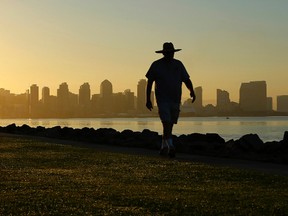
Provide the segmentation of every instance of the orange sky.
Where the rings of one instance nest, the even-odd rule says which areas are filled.
[[[80,86],[85,82],[89,82],[93,93],[99,93],[100,83],[106,79],[111,80],[115,93],[129,88],[136,93],[137,82],[141,79],[145,78],[145,74],[152,62],[162,56],[153,52],[162,48],[163,41],[172,41],[176,48],[183,49],[174,56],[183,62],[192,79],[194,86],[202,86],[204,100],[215,100],[217,87],[229,92],[231,100],[238,102],[240,83],[258,80],[266,80],[268,89],[268,96],[272,96],[275,102],[277,95],[288,95],[287,75],[288,67],[288,37],[287,16],[288,1],[279,1],[257,0],[250,1],[218,0],[183,0],[135,1],[131,0],[115,1],[85,1],[75,0],[65,1],[39,1],[35,0],[19,1],[1,0],[0,5],[0,88],[10,89],[12,93],[22,93],[34,83],[41,88],[45,86],[50,87],[52,94],[56,94],[56,90],[63,81],[68,83],[70,91],[77,93]],[[184,90],[184,98],[188,97],[188,91]]]

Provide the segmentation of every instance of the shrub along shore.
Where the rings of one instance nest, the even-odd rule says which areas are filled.
[[[282,141],[275,141],[263,142],[257,134],[247,134],[236,140],[225,141],[221,136],[215,133],[210,133],[204,134],[194,133],[187,135],[174,136],[173,139],[177,152],[181,152],[191,154],[206,155],[211,156],[232,158],[253,160],[258,161],[288,164],[288,131],[285,131]],[[56,126],[51,128],[47,128],[40,126],[34,128],[27,125],[18,126],[12,124],[4,127],[0,127],[0,132],[5,133],[24,135],[28,135],[51,138],[58,139],[86,142],[104,145],[109,145],[131,147],[136,147],[152,149],[159,149],[162,137],[156,132],[146,129],[141,132],[129,130],[124,130],[120,132],[112,128],[101,128],[97,129],[85,127],[81,129]]]

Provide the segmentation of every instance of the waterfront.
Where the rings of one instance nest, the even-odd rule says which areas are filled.
[[[285,131],[288,131],[288,116],[272,116],[270,117],[232,117],[228,118],[224,117],[184,117],[180,118],[178,123],[174,128],[174,134],[178,136],[182,134],[200,133],[204,134],[209,133],[217,133],[226,140],[233,139],[237,139],[246,134],[253,133],[258,134],[263,141],[277,141],[282,140]],[[126,129],[129,129],[135,131],[140,131],[147,129],[158,132],[160,135],[162,132],[162,127],[161,123],[157,117],[153,118],[79,118],[57,119],[1,119],[0,126],[5,126],[14,123],[18,126],[25,124],[33,127],[42,126],[48,128],[56,126],[76,128],[81,128],[85,127],[97,129],[100,128],[113,128],[120,132]]]

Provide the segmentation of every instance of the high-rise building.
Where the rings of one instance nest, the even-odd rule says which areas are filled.
[[[57,90],[57,95],[58,107],[58,111],[61,117],[63,117],[68,116],[70,108],[69,99],[69,92],[68,85],[65,81],[64,83],[60,84],[58,89]]]
[[[135,96],[134,98],[134,92],[130,92],[132,91],[130,89],[126,89],[124,92],[125,100],[125,109],[126,111],[130,111],[135,110],[134,104],[135,104],[134,100]]]
[[[227,91],[219,89],[217,89],[217,101],[216,106],[217,110],[221,112],[225,112],[230,111],[230,102],[229,93]]]
[[[280,95],[282,96],[277,96],[277,111],[280,112],[288,112],[288,95]]]
[[[65,103],[67,104],[69,100],[69,90],[68,85],[65,81],[64,83],[60,84],[58,89],[57,90],[57,97],[60,103]]]
[[[84,106],[88,106],[90,104],[91,96],[91,92],[89,83],[84,83],[84,84],[80,86],[79,93],[79,105]]]
[[[42,102],[45,106],[46,105],[49,103],[50,95],[50,91],[49,87],[43,87],[42,90]]]
[[[105,98],[107,98],[112,97],[113,93],[113,90],[112,83],[106,79],[106,80],[103,81],[100,86],[100,97]]]
[[[113,109],[113,113],[122,113],[126,112],[125,107],[125,97],[123,93],[121,92],[117,92],[119,93],[114,93],[113,96],[113,103],[114,105],[112,111]]]
[[[111,113],[113,110],[113,89],[111,81],[105,80],[101,83],[100,88],[100,111],[106,113]]]
[[[36,114],[37,110],[39,106],[38,107],[39,103],[39,87],[35,84],[34,84],[30,86],[30,101],[29,99],[30,103],[30,114],[33,118]]]
[[[239,105],[242,110],[242,111],[253,112],[262,112],[267,111],[267,89],[266,82],[264,81],[255,81],[247,83],[242,83],[240,89],[240,94]]]
[[[267,97],[267,111],[271,112],[272,110],[273,112],[273,101],[272,97]]]
[[[143,113],[143,112],[147,112],[146,103],[146,91],[147,81],[144,79],[140,79],[142,80],[139,80],[137,87],[137,107],[136,107],[138,112]]]
[[[201,86],[194,88],[195,96],[196,94],[196,99],[193,104],[193,106],[195,110],[196,113],[198,113],[202,111],[203,107],[203,90]]]
[[[39,87],[35,84],[34,84],[30,86],[30,104],[33,105],[37,105],[39,101]]]

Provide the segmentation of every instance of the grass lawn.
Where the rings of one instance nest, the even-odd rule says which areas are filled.
[[[288,215],[288,177],[282,177],[248,171],[210,166],[199,163],[183,162],[160,158],[101,152],[95,149],[91,149],[55,144],[31,138],[4,136],[0,136],[0,215],[270,215]]]

